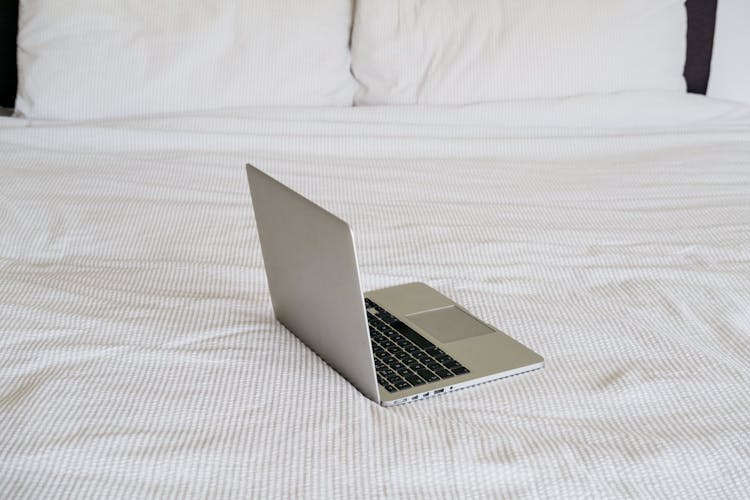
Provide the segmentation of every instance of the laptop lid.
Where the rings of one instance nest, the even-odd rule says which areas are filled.
[[[348,224],[248,163],[246,168],[265,267],[274,310],[277,319],[366,396],[373,401],[380,402],[362,291],[360,285],[356,255],[351,231]]]

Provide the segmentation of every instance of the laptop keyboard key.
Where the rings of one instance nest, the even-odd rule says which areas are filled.
[[[437,347],[433,345],[430,347],[424,349],[431,355],[431,356],[436,357],[444,356],[446,353]]]
[[[407,351],[407,352],[412,353],[417,352],[419,349],[416,345],[412,344],[410,344],[403,349]]]
[[[404,364],[398,361],[396,361],[392,363],[388,366],[393,370],[397,370],[395,371],[402,369],[406,367]]]
[[[414,358],[410,356],[408,356],[406,357],[401,359],[401,362],[408,366],[415,364],[419,364],[419,362]]]
[[[399,381],[394,384],[397,389],[402,390],[406,389],[412,386],[411,385],[411,384],[405,381]]]

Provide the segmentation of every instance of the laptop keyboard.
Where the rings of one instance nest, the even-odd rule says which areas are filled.
[[[435,345],[369,299],[365,299],[370,334],[378,383],[390,393],[450,378],[471,372]]]

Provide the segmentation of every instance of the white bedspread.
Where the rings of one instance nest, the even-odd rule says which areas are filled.
[[[342,498],[375,497],[462,498],[488,496],[742,498],[750,489],[750,108],[698,97],[647,93],[598,98],[447,108],[234,110],[186,116],[69,124],[0,119],[0,496],[6,498],[81,497]],[[389,410],[371,403],[273,319],[243,166],[250,161],[351,222],[357,239],[364,288],[372,289],[415,280],[425,281],[545,356],[546,369]]]

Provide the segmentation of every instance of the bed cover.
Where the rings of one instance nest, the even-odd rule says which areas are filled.
[[[746,497],[750,484],[750,108],[697,96],[645,92],[622,95],[445,108],[239,109],[185,115],[69,124],[0,119],[0,493],[3,498],[89,497],[336,498],[385,497]],[[418,280],[427,282],[546,357],[543,370],[387,410],[365,398],[273,319],[243,165],[250,161],[352,223],[365,290]]]

